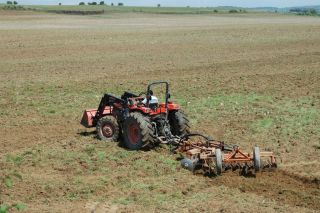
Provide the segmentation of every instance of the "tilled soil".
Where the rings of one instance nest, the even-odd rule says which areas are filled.
[[[24,203],[28,212],[80,212],[92,210],[128,212],[229,212],[233,211],[288,212],[312,212],[320,210],[319,168],[320,126],[318,117],[320,100],[320,53],[320,22],[318,18],[260,14],[233,15],[189,15],[111,14],[99,16],[83,17],[0,10],[0,135],[1,153],[0,168],[5,178],[10,177],[14,183],[9,188],[2,180],[0,204]],[[279,168],[274,172],[263,172],[255,177],[242,177],[236,172],[229,172],[220,177],[209,178],[199,175],[195,176],[184,170],[166,148],[159,148],[146,152],[130,152],[114,144],[106,144],[96,139],[94,131],[83,128],[79,123],[83,110],[97,106],[103,93],[107,92],[119,95],[125,90],[139,92],[152,80],[170,80],[172,97],[188,114],[194,131],[210,134],[227,143],[238,144],[245,150],[250,150],[253,145],[273,149],[279,161]]]
[[[293,177],[285,173],[280,170],[276,171],[270,172],[263,172],[259,173],[254,177],[242,177],[237,173],[226,173],[222,176],[215,179],[211,181],[212,184],[217,185],[224,185],[233,188],[239,189],[243,193],[251,193],[271,199],[276,201],[277,203],[290,205],[291,206],[295,206],[304,207],[309,209],[318,210],[320,207],[319,199],[320,193],[320,184],[317,182],[311,182],[308,180],[302,180],[296,177]]]

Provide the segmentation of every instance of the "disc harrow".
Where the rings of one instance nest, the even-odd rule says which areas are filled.
[[[176,148],[175,151],[181,154],[185,157],[181,161],[181,166],[193,172],[195,172],[200,169],[204,171],[206,174],[215,175],[220,175],[224,172],[230,170],[234,171],[239,170],[240,174],[245,176],[277,167],[276,158],[272,151],[260,151],[259,147],[255,146],[251,152],[245,152],[240,149],[238,145],[232,145],[226,144],[222,141],[218,141],[199,134],[189,134],[187,138],[199,136],[205,139],[205,141],[197,140],[182,140]]]

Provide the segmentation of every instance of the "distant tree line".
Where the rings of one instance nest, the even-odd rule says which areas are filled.
[[[289,10],[289,12],[298,14],[299,15],[306,15],[313,16],[318,15],[318,14],[316,10],[312,8],[313,9],[298,8],[293,8]]]
[[[17,5],[19,3],[16,1],[7,1],[6,4],[9,5]]]
[[[240,10],[235,9],[231,9],[230,11],[229,9],[229,13],[245,13],[248,12],[244,9],[238,9]]]
[[[95,2],[88,2],[87,5],[105,5],[105,2],[103,1],[98,2],[100,3],[93,1]],[[79,5],[86,5],[86,3],[84,2],[79,2]],[[118,6],[124,6],[124,4],[120,2],[119,1]],[[111,6],[114,6],[114,3],[111,3]]]
[[[7,10],[24,10],[26,9],[22,6],[18,5],[18,2],[16,1],[7,1],[5,6],[3,7],[2,8],[2,9]]]

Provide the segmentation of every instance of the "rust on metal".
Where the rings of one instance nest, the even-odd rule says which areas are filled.
[[[182,166],[192,171],[197,169],[201,169],[212,174],[218,174],[219,176],[219,171],[224,172],[230,170],[234,171],[236,170],[240,170],[241,174],[246,175],[254,170],[255,172],[263,170],[267,168],[273,168],[277,167],[276,158],[272,152],[268,151],[262,151],[257,147],[253,148],[253,152],[245,152],[240,149],[238,145],[230,145],[226,144],[222,141],[218,141],[210,139],[205,141],[205,142],[197,140],[193,141],[187,140],[180,142],[177,147],[176,151],[184,156],[184,158],[181,162]],[[219,149],[219,153],[222,154],[218,156],[216,154],[217,149]],[[255,151],[260,153],[254,153]],[[219,163],[221,160],[221,165]]]

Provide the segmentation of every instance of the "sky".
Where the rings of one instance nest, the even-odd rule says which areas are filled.
[[[106,4],[110,4],[112,2],[116,4],[119,2],[121,2],[128,6],[155,6],[160,3],[163,6],[180,6],[184,7],[185,6],[204,7],[227,6],[250,7],[290,7],[299,6],[316,5],[320,5],[320,0],[104,0]],[[22,5],[40,4],[47,5],[56,5],[60,2],[65,5],[77,4],[81,1],[88,2],[94,1],[98,2],[101,0],[16,0]],[[0,0],[3,4],[7,0]]]

